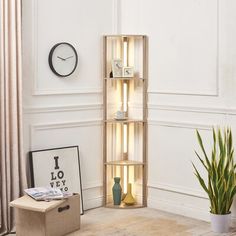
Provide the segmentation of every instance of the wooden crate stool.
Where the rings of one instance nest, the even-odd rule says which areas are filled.
[[[72,196],[67,199],[59,200],[54,200],[49,202],[43,201],[36,201],[28,196],[24,196],[15,200],[10,203],[10,206],[16,208],[16,232],[17,236],[62,236],[68,233],[78,230],[80,227],[80,198],[79,194],[77,194]]]

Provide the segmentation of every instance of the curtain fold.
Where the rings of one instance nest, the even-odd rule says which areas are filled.
[[[9,202],[19,197],[26,185],[25,160],[23,154],[22,114],[22,68],[21,29],[21,0],[0,0],[0,235],[11,231],[14,226],[14,217],[13,210],[9,208]]]

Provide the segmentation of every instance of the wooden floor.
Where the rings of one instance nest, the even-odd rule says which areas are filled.
[[[232,227],[230,233],[226,234],[216,234],[211,231],[209,223],[165,212],[148,208],[142,208],[129,210],[123,209],[98,208],[93,210],[85,211],[84,215],[81,218],[81,230],[68,234],[68,236],[193,236],[229,236],[236,235],[236,227]],[[34,235],[26,235],[30,236]]]
[[[81,228],[79,231],[70,234],[67,236],[186,236],[190,235],[219,236],[217,235],[223,236],[236,235],[236,227],[232,228],[230,233],[226,234],[216,234],[211,231],[209,223],[164,212],[148,208],[144,208],[129,210],[114,209],[104,208],[99,208],[87,211],[82,217]]]

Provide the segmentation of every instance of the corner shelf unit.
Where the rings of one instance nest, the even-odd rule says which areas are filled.
[[[103,121],[103,192],[103,206],[121,209],[139,208],[147,206],[147,119],[147,84],[148,80],[147,65],[147,36],[143,35],[107,35],[103,37],[103,102],[104,106]],[[127,184],[132,183],[132,194],[135,200],[133,205],[127,205],[123,202],[119,205],[113,205],[112,189],[114,182],[114,177],[120,177],[120,183],[123,195],[127,193]],[[117,117],[122,113],[123,117]]]

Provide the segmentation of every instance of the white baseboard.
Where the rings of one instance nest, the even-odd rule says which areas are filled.
[[[148,207],[176,214],[188,217],[199,219],[199,220],[210,221],[209,217],[209,213],[203,210],[197,208],[191,207],[188,206],[188,207],[182,205],[177,202],[173,203],[166,200],[154,199],[149,198],[148,201]]]
[[[181,202],[176,200],[175,202],[171,200],[165,199],[161,199],[149,197],[148,200],[148,207],[168,212],[175,214],[183,215],[184,216],[206,221],[210,222],[209,216],[209,212],[204,209],[199,208],[197,205],[185,205],[185,204]],[[84,205],[84,210],[92,209],[94,208],[101,207],[103,202],[103,196],[98,196],[88,199],[84,199],[83,203]]]
[[[201,199],[189,196],[185,194],[179,194],[178,192],[179,197],[175,196],[177,194],[175,193],[168,193],[167,195],[165,193],[167,191],[158,190],[163,192],[164,194],[158,194],[158,192],[156,193],[160,196],[158,196],[155,194],[149,194],[148,201],[147,201],[149,209],[150,208],[151,208],[172,213],[172,214],[176,214],[205,221],[210,222],[210,218],[208,209],[203,205],[201,201],[209,201],[207,200]],[[87,198],[83,199],[83,202],[84,210],[87,210],[99,207],[102,207],[103,203],[103,196],[101,195],[96,195],[95,197]],[[234,214],[233,213],[232,218],[235,226],[236,224],[236,215]],[[167,196],[169,194],[173,195],[171,196]],[[189,199],[187,198],[196,198],[194,199]],[[166,196],[163,197],[165,194]]]
[[[163,190],[155,189],[151,189],[151,192],[149,189],[149,193],[148,202],[147,200],[148,207],[180,215],[197,219],[206,221],[210,221],[208,204],[208,200],[206,199],[202,199],[195,197],[179,193],[170,192]]]
[[[88,199],[84,199],[83,203],[84,207],[84,210],[92,209],[94,208],[101,207],[103,202],[103,196],[96,196],[96,197]]]

